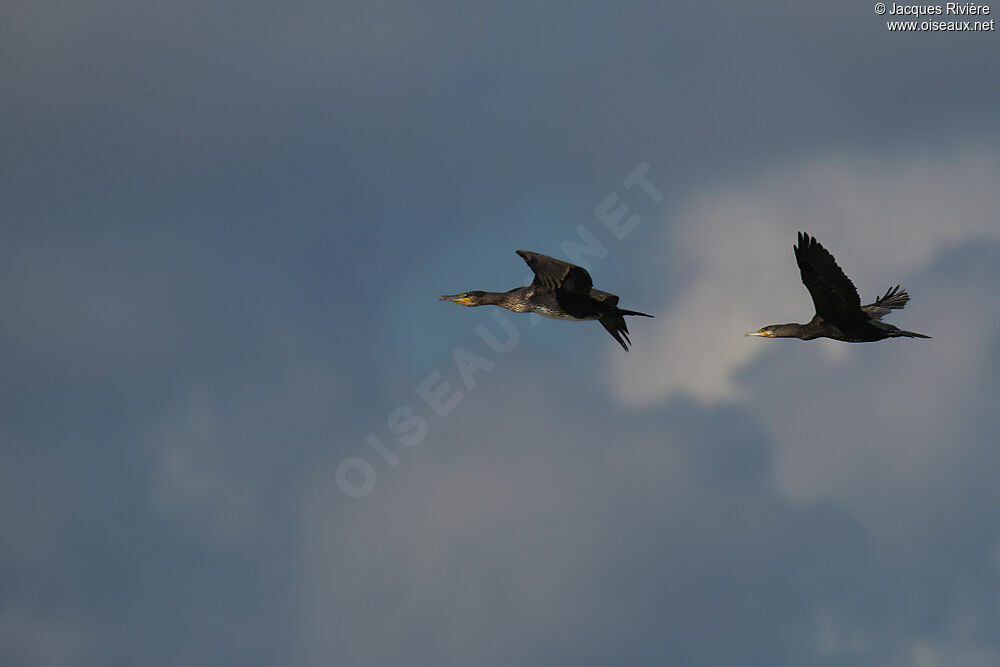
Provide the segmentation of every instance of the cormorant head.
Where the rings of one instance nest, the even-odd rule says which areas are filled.
[[[476,290],[468,292],[452,295],[442,295],[439,300],[446,300],[455,302],[465,306],[474,306],[483,305],[483,297],[487,294],[483,291]]]
[[[768,325],[756,331],[745,333],[745,336],[778,337],[798,337],[798,333],[802,326],[794,323],[788,324]]]

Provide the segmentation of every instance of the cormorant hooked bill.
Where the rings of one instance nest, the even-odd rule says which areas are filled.
[[[910,299],[908,293],[897,285],[889,290],[872,304],[862,306],[855,286],[838,265],[832,255],[814,238],[799,231],[797,245],[794,249],[802,281],[812,296],[816,313],[807,324],[790,323],[766,326],[754,332],[747,332],[745,336],[780,337],[792,337],[808,340],[824,337],[847,342],[872,342],[894,337],[931,338],[923,334],[902,330],[880,320],[893,309],[902,309]]]
[[[631,343],[624,315],[654,317],[644,313],[618,308],[619,296],[593,288],[592,278],[585,268],[541,254],[518,249],[517,254],[525,261],[535,274],[530,285],[513,289],[507,292],[486,292],[477,290],[453,295],[443,295],[439,299],[451,301],[467,306],[496,305],[515,312],[533,312],[549,318],[575,321],[598,320],[617,342],[627,351]]]

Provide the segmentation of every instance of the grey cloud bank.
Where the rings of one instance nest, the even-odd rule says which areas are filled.
[[[1000,537],[994,479],[998,356],[997,285],[997,41],[987,34],[890,34],[869,6],[789,7],[787,3],[550,8],[483,3],[407,8],[390,3],[174,3],[167,6],[15,1],[0,25],[0,304],[0,660],[5,664],[487,664],[996,665]],[[395,448],[396,467],[377,461],[378,490],[360,501],[343,495],[335,471],[434,368],[448,368],[452,349],[488,350],[474,330],[493,321],[435,301],[453,286],[517,284],[516,246],[554,253],[613,191],[625,196],[620,179],[642,161],[662,199],[622,241],[606,236],[608,256],[594,263],[602,282],[659,317],[634,330],[628,356],[601,332],[560,322],[519,323],[520,340],[447,417],[430,416],[422,445]],[[804,316],[810,307],[790,250],[797,229],[818,235],[867,296],[901,281],[915,298],[894,321],[934,335],[933,341],[843,346],[743,339],[747,327]]]

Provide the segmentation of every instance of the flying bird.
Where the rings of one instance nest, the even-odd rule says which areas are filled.
[[[530,285],[513,289],[507,292],[486,292],[477,290],[453,295],[442,295],[439,300],[451,301],[467,306],[496,305],[515,312],[533,312],[549,318],[574,321],[597,320],[627,352],[631,343],[624,316],[654,317],[649,314],[618,308],[619,296],[593,288],[592,278],[585,268],[544,255],[524,250],[516,250],[517,254],[524,260],[534,273],[534,278]]]
[[[747,332],[745,336],[780,337],[791,337],[808,340],[824,337],[847,342],[869,342],[898,337],[931,338],[922,334],[900,329],[880,320],[894,309],[902,309],[910,299],[908,293],[897,285],[868,305],[862,306],[859,295],[854,285],[837,264],[833,256],[814,238],[799,231],[797,245],[794,249],[802,280],[812,297],[816,313],[807,324],[790,323],[766,326],[754,332]]]

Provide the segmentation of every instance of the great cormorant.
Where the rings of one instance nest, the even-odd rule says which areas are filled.
[[[802,280],[812,297],[816,312],[808,324],[782,324],[766,326],[754,332],[747,332],[745,336],[790,337],[808,340],[824,337],[847,342],[872,342],[894,337],[931,338],[923,334],[902,330],[880,320],[893,309],[902,309],[910,299],[908,293],[897,285],[889,290],[872,304],[862,306],[855,286],[838,265],[832,255],[814,238],[799,231],[797,245],[794,249]]]
[[[549,318],[575,321],[598,320],[617,342],[627,351],[630,340],[624,315],[653,317],[647,314],[617,307],[619,296],[593,288],[590,274],[582,267],[541,254],[518,249],[517,254],[525,261],[535,274],[530,285],[513,289],[507,292],[486,292],[477,290],[453,295],[444,295],[439,298],[468,306],[497,305],[515,312],[533,312]]]

